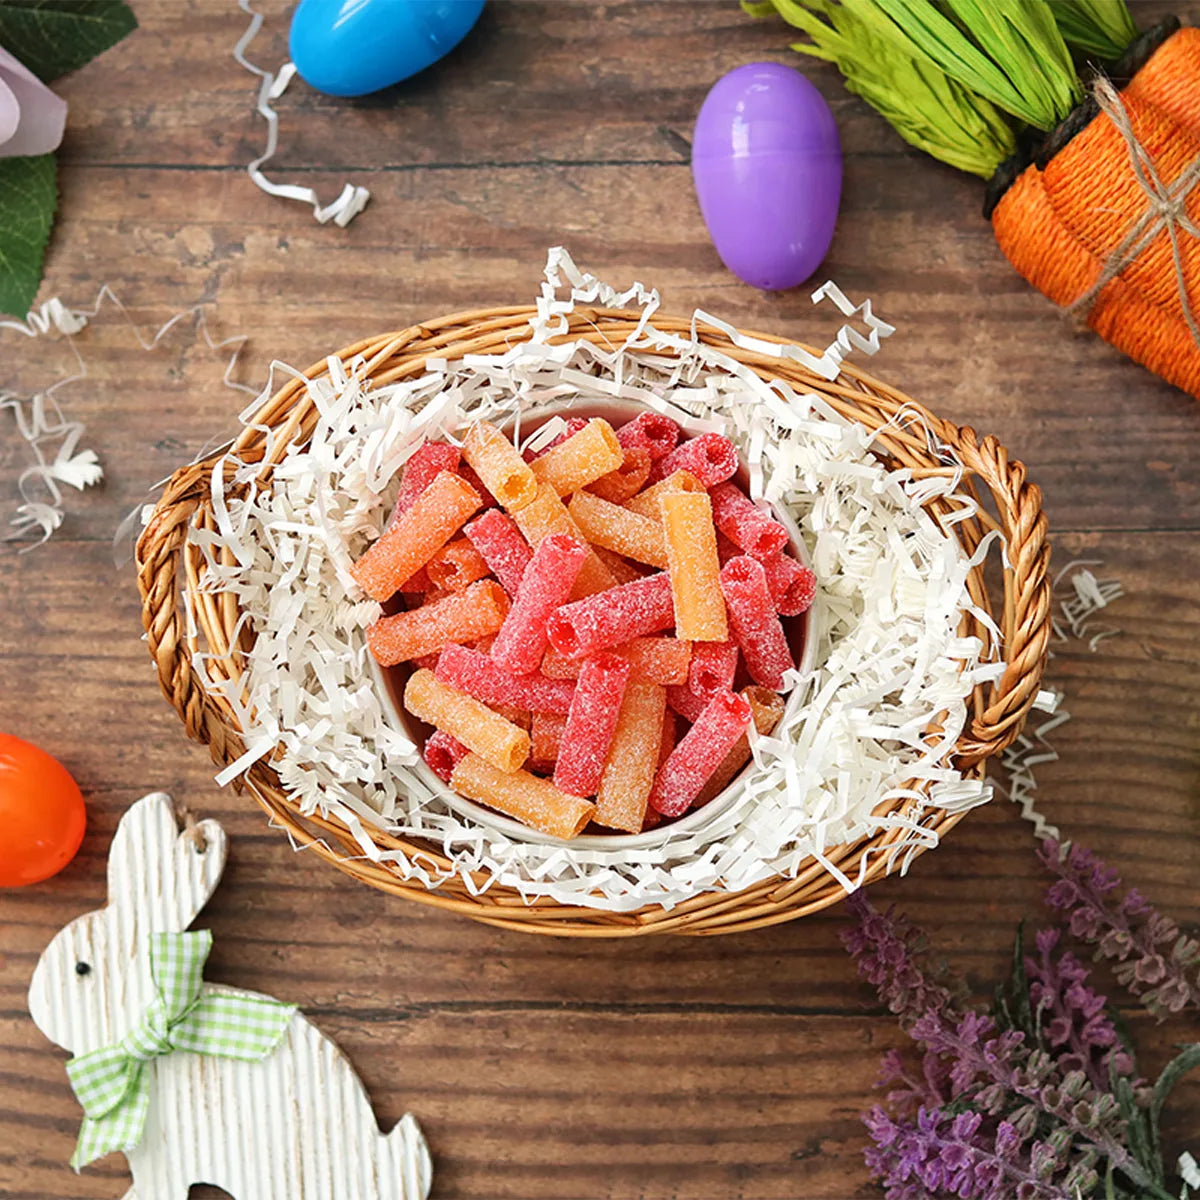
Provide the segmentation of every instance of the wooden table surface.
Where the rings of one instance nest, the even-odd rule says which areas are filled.
[[[123,319],[108,309],[79,340],[91,377],[61,397],[105,465],[103,487],[68,499],[64,528],[41,549],[0,554],[0,728],[38,742],[70,767],[89,800],[89,831],[77,860],[54,881],[0,897],[0,1194],[12,1200],[118,1197],[129,1184],[119,1155],[74,1176],[67,1167],[79,1116],[56,1051],[29,1021],[24,996],[38,953],[63,922],[104,902],[103,864],[118,816],[137,796],[157,787],[224,823],[232,838],[229,870],[205,917],[217,940],[207,976],[298,1002],[355,1062],[385,1127],[411,1108],[432,1143],[436,1198],[716,1200],[871,1196],[858,1113],[870,1103],[879,1054],[904,1039],[839,947],[842,911],[731,939],[580,943],[508,934],[388,898],[294,852],[247,801],[215,786],[207,753],[189,742],[159,692],[143,645],[132,569],[113,570],[112,536],[120,519],[175,467],[232,429],[242,398],[220,386],[223,363],[187,325],[144,354]],[[375,98],[338,102],[297,86],[283,99],[280,174],[333,197],[347,178],[370,186],[371,206],[348,230],[315,225],[307,209],[259,193],[243,171],[265,139],[252,80],[229,56],[245,22],[230,0],[135,0],[141,31],[60,86],[72,109],[61,165],[61,210],[42,295],[84,307],[106,281],[144,332],[200,301],[217,336],[250,335],[237,376],[258,386],[272,357],[301,366],[362,336],[456,309],[531,300],[549,244],[560,243],[607,280],[652,282],[675,313],[700,305],[736,323],[821,342],[836,325],[829,310],[812,310],[804,290],[762,296],[722,269],[694,203],[686,143],[704,91],[728,68],[764,57],[790,61],[785,27],[744,17],[733,2],[540,3],[493,0],[471,38],[439,68]],[[1196,853],[1200,795],[1200,407],[1090,335],[1075,332],[1005,263],[980,215],[981,185],[912,152],[826,68],[804,66],[834,107],[846,151],[843,212],[825,274],[900,327],[870,368],[948,417],[998,434],[1044,488],[1058,562],[1096,557],[1129,593],[1107,613],[1120,637],[1058,649],[1047,678],[1066,690],[1073,719],[1055,738],[1062,760],[1039,769],[1042,806],[1067,835],[1091,845],[1182,923],[1200,920]],[[909,874],[875,888],[877,900],[902,903],[984,996],[1003,965],[1017,920],[1038,916],[1043,879],[1018,812],[1000,801],[972,815]],[[61,344],[0,333],[0,386],[32,391],[54,380],[69,363]],[[1131,1009],[1130,1020],[1153,1070],[1196,1023],[1157,1026]],[[271,66],[284,58],[287,3],[273,0],[254,57]],[[1176,1148],[1200,1126],[1200,1086],[1178,1091],[1169,1128]],[[10,516],[22,449],[6,417],[0,451],[3,515]],[[1143,25],[1167,6],[1138,6]]]

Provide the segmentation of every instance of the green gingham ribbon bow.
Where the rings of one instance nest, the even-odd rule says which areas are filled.
[[[113,1150],[131,1151],[141,1139],[150,1105],[150,1089],[144,1065],[152,1058],[178,1050],[250,1061],[264,1059],[281,1041],[296,1006],[251,994],[202,989],[202,972],[213,941],[210,930],[183,933],[157,933],[150,938],[150,966],[156,994],[139,1023],[118,1043],[75,1057],[66,1064],[70,1083],[86,1114],[71,1164],[76,1170]]]

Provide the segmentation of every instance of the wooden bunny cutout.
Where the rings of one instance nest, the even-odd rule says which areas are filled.
[[[142,1064],[150,1103],[138,1144],[126,1152],[134,1183],[124,1200],[187,1200],[189,1185],[204,1183],[219,1186],[237,1200],[426,1200],[432,1172],[428,1148],[414,1118],[407,1114],[386,1136],[380,1132],[367,1095],[350,1062],[302,1014],[280,1017],[280,1041],[256,1062],[177,1049],[155,1054]],[[78,918],[59,932],[39,960],[28,995],[31,1017],[46,1036],[78,1057],[121,1042],[143,1019],[157,993],[147,946],[159,935],[181,934],[198,914],[220,880],[226,857],[226,835],[218,823],[209,819],[180,834],[168,795],[154,792],[135,803],[120,822],[108,860],[108,907]],[[207,1005],[264,1002],[262,996],[203,982],[198,990]]]

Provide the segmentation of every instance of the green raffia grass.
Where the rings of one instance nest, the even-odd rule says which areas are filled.
[[[910,144],[955,167],[987,178],[1016,148],[1014,125],[1050,131],[1084,98],[1069,47],[1114,58],[1109,49],[1120,42],[1118,53],[1137,33],[1122,0],[744,0],[741,7],[755,17],[777,14],[811,39],[793,44],[795,51],[835,63],[850,89],[876,108]]]

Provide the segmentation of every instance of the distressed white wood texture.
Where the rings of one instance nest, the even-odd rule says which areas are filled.
[[[151,1092],[150,1113],[142,1140],[128,1158],[133,1184],[125,1200],[186,1200],[191,1184],[218,1185],[236,1200],[426,1200],[433,1174],[428,1149],[414,1117],[408,1114],[386,1135],[380,1131],[364,1086],[337,1046],[297,1011],[278,1047],[266,1058],[255,1063],[175,1051],[146,1064]],[[57,934],[38,962],[29,993],[30,1014],[45,1036],[76,1055],[119,1041],[140,1020],[153,995],[147,943],[152,932],[186,930],[216,888],[226,859],[226,837],[220,825],[209,819],[180,832],[169,796],[154,792],[135,803],[121,820],[108,861],[108,906],[74,920]],[[206,989],[231,994],[234,990],[206,983]],[[88,963],[90,971],[79,974],[78,963]]]

